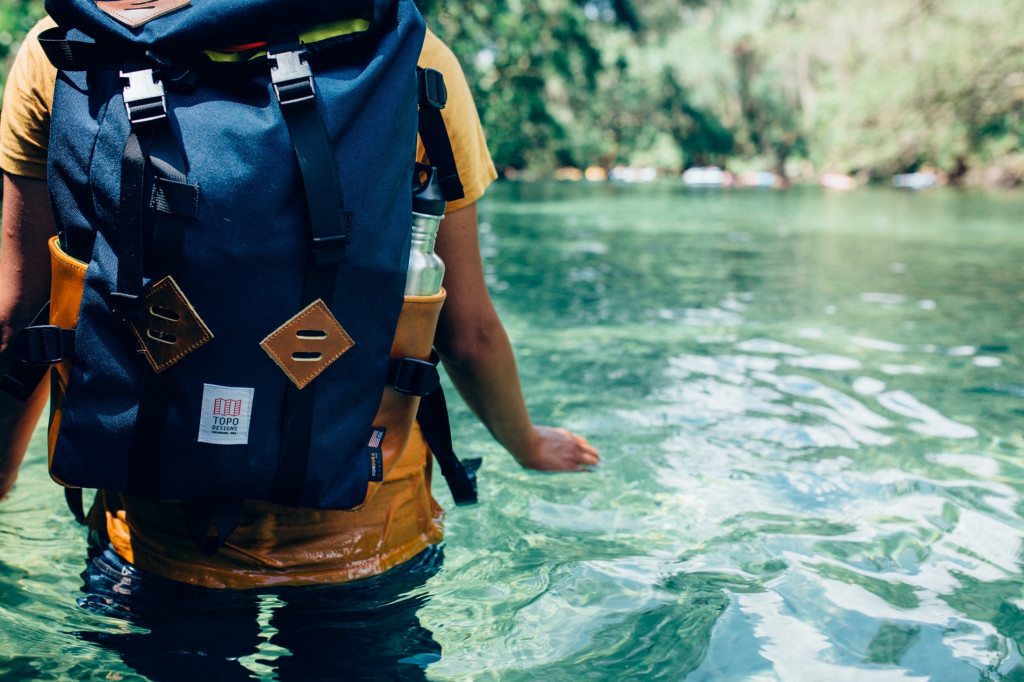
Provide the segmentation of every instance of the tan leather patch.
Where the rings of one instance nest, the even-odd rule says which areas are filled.
[[[130,27],[135,28],[155,19],[188,6],[191,0],[98,0],[96,4],[98,8],[118,21]]]
[[[298,388],[302,389],[355,344],[321,299],[318,299],[265,338],[260,345]]]
[[[166,277],[151,287],[145,297],[146,315],[142,324],[128,323],[142,345],[143,353],[156,373],[160,373],[214,337],[193,308],[172,277]]]

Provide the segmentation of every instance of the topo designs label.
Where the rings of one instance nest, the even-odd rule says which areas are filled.
[[[203,443],[233,445],[238,444],[247,444],[254,392],[254,388],[238,387],[227,387],[208,384],[204,384],[200,425],[198,441]]]

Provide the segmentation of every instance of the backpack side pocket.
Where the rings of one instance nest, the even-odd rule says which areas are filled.
[[[61,249],[58,237],[54,236],[49,242],[51,261],[51,295],[49,324],[65,329],[72,329],[76,326],[82,299],[87,264],[70,257]],[[49,459],[51,464],[59,430],[67,385],[70,376],[73,353],[68,352],[61,362],[54,366],[51,376],[51,405],[48,429],[48,443]],[[62,481],[54,478],[56,482],[65,485]]]
[[[382,471],[378,481],[370,480],[366,500],[370,499],[409,447],[414,446],[410,442],[420,401],[419,397],[400,393],[389,386],[384,389],[379,409],[373,423],[375,434],[382,434],[379,446]],[[430,296],[406,296],[398,323],[391,352],[391,358],[412,358],[425,361],[430,358],[439,315],[447,293],[442,289],[438,294]],[[429,458],[429,450],[423,442],[419,447]]]

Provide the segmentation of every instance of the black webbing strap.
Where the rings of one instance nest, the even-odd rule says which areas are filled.
[[[170,125],[163,124],[153,130],[148,160],[154,174],[153,192],[149,204],[153,209],[153,245],[145,251],[153,255],[147,266],[154,280],[179,272],[182,255],[185,223],[198,215],[199,187],[187,183],[187,162]],[[144,375],[133,436],[129,468],[129,485],[141,496],[158,497],[162,463],[164,456],[163,445],[167,411],[173,383],[173,372],[154,373],[147,370]]]
[[[68,330],[46,324],[49,318],[49,302],[47,302],[35,317],[30,325],[21,331],[14,341],[19,360],[0,380],[0,390],[23,402],[28,400],[46,374],[50,365],[58,363],[70,355],[73,351],[74,330]]]
[[[277,467],[270,497],[275,502],[291,506],[301,506],[301,499],[308,467],[317,383],[314,381],[301,390],[291,381],[287,385],[282,414],[282,428]],[[311,262],[307,268],[303,291],[303,304],[307,305],[320,297],[328,307],[332,304],[336,266],[316,268]]]
[[[431,165],[437,168],[439,176],[439,182],[446,201],[454,201],[465,196],[458,172],[449,136],[441,112],[447,101],[447,93],[442,74],[436,70],[417,67],[419,98],[419,133]]]
[[[86,525],[86,515],[84,510],[83,497],[83,492],[81,488],[75,488],[65,487],[64,492],[66,502],[76,521],[82,525]]]
[[[311,228],[311,244],[317,268],[345,263],[345,248],[352,238],[353,214],[345,209],[340,179],[335,157],[323,120],[318,110],[310,67],[306,61],[306,50],[298,43],[286,47],[268,49],[268,59],[272,65],[271,78],[281,111],[289,131],[301,173],[308,206]]]
[[[185,226],[199,215],[199,186],[187,182],[187,161],[171,126],[163,123],[154,129],[147,159],[153,172],[153,186],[148,206],[153,209],[152,245],[145,252],[151,255],[146,266],[154,281],[180,272]],[[169,398],[172,390],[174,373],[170,371],[156,373],[146,370],[144,377],[133,438],[129,470],[130,486],[158,498],[162,461],[164,457],[163,444]],[[204,554],[214,554],[235,528],[241,513],[241,502],[210,501],[199,504],[189,503],[185,510],[190,535]],[[212,520],[216,520],[217,536],[208,536],[207,531]]]
[[[141,140],[137,128],[134,124],[127,139],[121,165],[122,170],[117,249],[118,260],[117,291],[112,292],[115,310],[123,319],[142,323],[145,314],[143,292],[143,250],[145,217],[148,207],[144,191],[148,149],[152,141],[152,123],[144,125]],[[133,433],[128,472],[128,484],[134,495],[147,498],[158,498],[162,456],[162,441],[168,377],[151,373],[147,367],[144,371]]]
[[[315,382],[301,389],[291,382],[287,387],[283,409],[282,436],[274,482],[270,496],[271,500],[277,503],[292,506],[303,506],[301,502],[309,460],[316,390]]]
[[[146,151],[152,139],[152,129],[144,130],[142,140],[134,127],[127,137],[121,162],[121,184],[118,217],[118,225],[116,249],[118,260],[116,291],[111,293],[115,312],[126,320],[140,321],[143,313],[143,246],[145,213],[147,208],[144,193],[146,174]]]
[[[215,554],[238,526],[242,515],[242,500],[190,500],[185,503],[185,512],[186,532],[199,548],[204,555],[209,556]],[[215,535],[208,534],[212,524],[216,531]]]
[[[172,385],[172,372],[157,373],[150,371],[147,364],[143,377],[132,438],[128,472],[128,485],[133,495],[150,499],[158,499],[160,495],[160,482],[164,453],[163,442],[169,393]]]
[[[155,208],[152,238],[158,243],[150,251],[158,255],[148,267],[159,275],[170,274],[180,259],[182,232],[176,216],[181,212],[193,218],[198,210],[198,187],[189,188],[184,175],[184,159],[169,124],[163,86],[151,68],[121,73],[126,82],[124,90],[124,102],[131,126],[122,157],[117,251],[118,261],[117,290],[113,294],[115,309],[124,319],[142,323],[145,315],[144,295],[145,249],[148,234],[145,228],[150,216],[150,210]],[[149,498],[159,498],[167,406],[172,383],[172,373],[152,373],[146,367],[143,376],[132,439],[128,471],[128,484],[134,495]],[[151,166],[154,172],[153,191],[146,196],[147,170]]]
[[[476,471],[482,461],[478,458],[468,459],[462,463],[454,453],[451,436],[451,432],[446,403],[441,387],[421,398],[417,416],[424,439],[433,452],[457,506],[477,503]]]
[[[306,60],[307,52],[296,42],[268,49],[268,61],[271,66],[271,81],[293,144],[306,195],[311,227],[310,243],[311,254],[305,277],[301,302],[304,307],[320,298],[330,308],[333,299],[338,265],[346,261],[345,248],[352,238],[353,214],[345,209],[339,173],[326,128],[318,110],[311,68]],[[300,507],[308,465],[316,390],[315,382],[301,389],[291,383],[287,386],[282,417],[282,435],[275,478],[270,497],[276,502]]]
[[[22,402],[27,402],[50,367],[31,367],[18,362],[7,374],[0,378],[0,390]]]
[[[282,414],[281,444],[270,499],[281,504],[292,506],[302,506],[301,502],[309,461],[317,383],[314,381],[301,389],[291,382],[287,385]],[[307,305],[320,297],[329,309],[333,299],[336,266],[315,268],[312,255],[307,267],[302,296],[303,305]]]

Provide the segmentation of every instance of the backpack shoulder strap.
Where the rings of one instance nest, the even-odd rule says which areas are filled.
[[[465,197],[464,191],[458,173],[450,140],[441,112],[447,101],[447,93],[442,74],[434,69],[417,67],[419,98],[419,131],[430,163],[438,169],[440,185],[446,201],[450,202]]]

